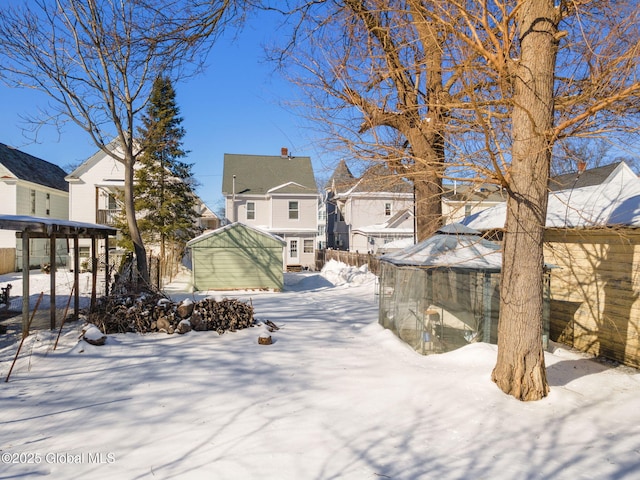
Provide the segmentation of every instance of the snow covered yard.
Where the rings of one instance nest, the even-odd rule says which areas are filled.
[[[0,347],[0,478],[31,478],[48,475],[53,478],[132,479],[172,478],[261,479],[613,479],[636,478],[640,473],[640,373],[627,368],[612,368],[561,348],[546,355],[551,395],[536,403],[521,403],[501,393],[489,378],[497,354],[494,346],[478,343],[447,354],[423,358],[378,325],[374,277],[334,263],[321,274],[288,274],[284,293],[234,292],[226,295],[253,303],[257,321],[271,320],[281,328],[271,334],[273,345],[259,345],[257,339],[267,328],[263,325],[233,333],[191,332],[186,334],[110,335],[105,346],[93,346],[78,340],[80,324],[66,326],[55,352],[52,348],[57,333],[41,329],[28,337],[8,383],[3,383],[18,346],[15,340]],[[180,291],[179,283],[168,289],[173,300],[193,296]],[[222,298],[222,292],[198,292],[195,299],[210,294]],[[22,291],[14,278],[14,295]],[[38,279],[32,279],[33,291],[38,289]]]

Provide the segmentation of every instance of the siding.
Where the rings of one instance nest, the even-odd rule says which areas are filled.
[[[193,248],[193,258],[194,288],[199,291],[206,290],[261,289],[266,288],[282,290],[283,286],[282,278],[281,247],[278,252],[271,249],[209,248],[205,249]]]
[[[15,215],[16,213],[16,195],[17,185],[13,183],[4,182],[0,181],[0,211],[2,214]]]
[[[622,230],[602,229],[600,230],[566,231],[550,230],[545,235],[545,261],[558,266],[551,272],[551,327],[550,336],[552,340],[570,345],[580,350],[636,367],[640,367],[640,232],[632,229]]]
[[[352,229],[368,226],[374,224],[380,224],[386,222],[395,214],[404,209],[413,208],[413,197],[408,195],[400,196],[393,196],[391,195],[384,197],[364,197],[362,196],[354,197],[348,202],[347,209],[345,213],[345,220],[350,224]],[[389,216],[385,215],[385,203],[391,203],[392,210]]]
[[[16,193],[16,215],[32,215],[40,217],[47,217],[65,220],[69,220],[69,212],[68,193],[40,186],[36,184],[23,183],[17,186]],[[32,211],[32,191],[35,191],[35,212]],[[47,193],[50,197],[48,203],[49,211],[47,214]]]
[[[275,238],[240,224],[233,224],[190,241],[188,246],[191,251],[193,281],[195,290],[269,289],[283,290],[283,244]]]
[[[81,174],[82,182],[71,182],[69,187],[70,191],[70,218],[76,221],[95,223],[97,218],[96,211],[96,185],[118,185],[121,189],[124,184],[124,165],[112,158],[104,154],[101,160],[89,166],[90,167]],[[107,208],[107,196],[100,198],[100,208]]]
[[[273,231],[281,229],[286,230],[308,230],[317,231],[318,218],[318,211],[317,196],[310,197],[298,196],[277,197],[275,196],[271,199],[272,205],[272,218],[270,226]],[[289,201],[298,201],[298,219],[289,219]]]

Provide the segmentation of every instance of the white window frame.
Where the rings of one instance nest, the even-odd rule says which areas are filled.
[[[289,201],[288,204],[289,211],[288,218],[291,220],[299,220],[299,201]]]
[[[247,220],[255,220],[255,216],[256,212],[255,207],[255,202],[246,202],[246,216]]]
[[[312,239],[304,239],[303,242],[303,253],[307,254],[314,253],[314,240]]]

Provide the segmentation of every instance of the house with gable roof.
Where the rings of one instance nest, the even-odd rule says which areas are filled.
[[[414,199],[412,186],[405,180],[389,171],[382,163],[371,166],[358,179],[353,176],[347,166],[345,161],[341,160],[324,188],[327,201],[327,247],[331,248],[362,252],[374,252],[385,244],[396,240],[413,238],[413,207]]]
[[[589,353],[640,368],[640,219],[640,179],[625,162],[620,162],[606,167],[576,172],[560,178],[562,189],[550,188],[544,237],[544,259],[547,264],[554,265],[550,277],[550,339]],[[462,223],[494,238],[500,238],[505,226],[506,205],[499,205],[465,218]]]
[[[281,148],[281,155],[258,155],[224,154],[222,192],[225,198],[226,221],[232,223],[238,222],[280,237],[286,242],[284,261],[285,267],[292,270],[300,268],[314,268],[316,245],[318,230],[318,202],[320,197],[318,193],[310,157],[290,155],[287,148]]]
[[[125,171],[125,165],[102,150],[99,150],[63,179],[68,182],[69,198],[69,220],[92,223],[103,225],[114,226],[117,216],[121,214],[122,208],[119,198],[124,187]],[[219,228],[220,220],[200,199],[197,204],[199,220],[199,226],[204,230]],[[81,261],[90,257],[90,240],[80,239],[79,247]],[[117,152],[120,147],[116,139],[106,147],[111,151]],[[114,248],[115,244],[109,247]]]
[[[390,172],[382,162],[369,167],[359,178],[354,177],[344,160],[341,159],[325,186],[327,248],[360,252],[379,253],[383,251],[394,250],[415,242],[414,196],[412,184],[398,175]],[[457,223],[465,216],[505,202],[505,194],[499,186],[486,184],[480,185],[469,183],[443,184],[442,203],[443,224]]]
[[[69,199],[68,186],[64,179],[66,172],[56,165],[1,143],[0,144],[0,213],[10,215],[23,215],[67,220],[69,213]],[[0,230],[0,248],[7,252],[13,252],[14,261],[7,261],[2,268],[6,272],[15,271],[21,263],[22,241],[17,241],[15,231]],[[30,239],[30,259],[32,266],[39,266],[50,261],[49,241],[41,239]],[[67,258],[66,242],[59,240],[56,247],[58,262],[62,265],[66,264]]]

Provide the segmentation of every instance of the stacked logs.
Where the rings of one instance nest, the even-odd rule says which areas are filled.
[[[197,331],[213,330],[221,334],[227,331],[233,331],[254,326],[253,307],[236,299],[224,299],[220,301],[210,298],[194,302],[189,299],[176,303],[157,293],[146,293],[104,297],[86,317],[88,322],[94,324],[105,334],[134,332],[139,333],[159,332],[174,333],[185,333],[193,329]]]

